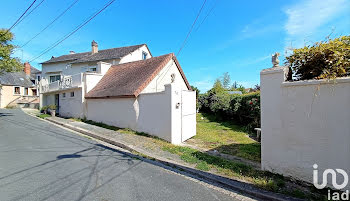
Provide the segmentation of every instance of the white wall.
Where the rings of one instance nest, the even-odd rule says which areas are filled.
[[[86,99],[87,111],[87,119],[123,128],[129,128],[140,132],[144,132],[158,137],[168,141],[174,144],[178,144],[182,142],[182,131],[181,118],[182,120],[181,95],[182,91],[173,84],[167,85],[165,91],[156,93],[141,94],[136,98],[121,98],[99,99]],[[196,123],[195,117],[191,122],[187,122],[188,124],[192,124],[192,128]],[[195,129],[190,135],[186,134],[188,138],[195,135]],[[196,105],[188,103],[190,105]]]
[[[171,83],[171,75],[173,74],[175,75],[175,79],[173,85],[177,88],[181,89],[182,90],[188,90],[186,84],[181,75],[178,69],[176,64],[172,58],[168,63],[155,77],[145,88],[141,93],[152,93],[157,92],[164,91],[165,87],[164,86]]]
[[[294,177],[308,182],[312,182],[313,164],[318,164],[319,176],[322,176],[323,170],[329,168],[335,169],[338,168],[345,170],[350,175],[350,78],[339,78],[334,81],[316,80],[292,82],[284,82],[284,75],[283,68],[272,68],[261,71],[261,104],[262,152],[262,167],[263,169]],[[338,183],[342,183],[342,178],[338,177]],[[347,188],[350,189],[350,183]]]
[[[120,63],[125,63],[135,61],[141,60],[143,59],[142,56],[142,52],[146,52],[148,53],[147,58],[147,59],[152,57],[150,52],[149,52],[147,47],[145,45],[143,46],[131,53],[127,55],[122,58],[121,57]]]
[[[60,104],[59,111],[59,115],[65,117],[71,117],[80,118],[84,118],[83,104],[82,93],[82,88],[80,88],[76,89],[63,91],[59,93],[59,106]],[[74,97],[71,97],[71,92],[73,92],[74,90]],[[65,97],[63,97],[63,93],[65,93]]]

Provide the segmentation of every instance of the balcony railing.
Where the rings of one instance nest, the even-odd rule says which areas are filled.
[[[73,88],[80,87],[81,87],[82,83],[82,73],[77,74],[68,76],[63,76],[60,80],[53,82],[49,83],[47,79],[42,79],[40,82],[40,92],[43,93],[51,92],[56,91]]]

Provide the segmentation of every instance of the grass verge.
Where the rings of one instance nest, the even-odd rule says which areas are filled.
[[[255,169],[248,165],[228,160],[215,156],[204,153],[192,148],[179,146],[171,144],[161,139],[142,132],[137,132],[130,129],[121,128],[94,121],[81,119],[72,119],[70,120],[81,121],[93,125],[112,130],[125,134],[139,135],[149,137],[150,140],[164,151],[178,155],[182,161],[188,164],[192,164],[197,169],[214,173],[218,173],[227,177],[240,180],[254,185],[262,189],[270,191],[284,194],[300,198],[312,200],[324,200],[326,195],[324,191],[320,191],[313,187],[305,185],[301,185],[283,176],[269,172]],[[141,153],[133,153],[145,158],[149,158],[149,157]]]
[[[44,119],[47,117],[51,117],[51,115],[47,114],[38,114],[37,117]]]
[[[197,113],[197,134],[190,140],[186,143],[192,144],[199,147],[212,150],[214,149],[222,153],[236,156],[250,160],[260,162],[261,156],[261,145],[257,142],[249,137],[248,133],[243,129],[243,127],[227,121],[218,121],[214,116],[207,114]]]

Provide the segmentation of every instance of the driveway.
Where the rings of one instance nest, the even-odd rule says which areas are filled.
[[[103,201],[122,200],[165,200],[169,201],[176,200],[250,200],[245,197],[225,190],[221,190],[213,186],[182,175],[147,162],[133,158],[123,152],[105,146],[95,141],[54,125],[27,115],[20,110],[12,110],[0,109],[0,201],[14,201],[21,200],[32,201],[54,200],[58,201],[89,200]]]

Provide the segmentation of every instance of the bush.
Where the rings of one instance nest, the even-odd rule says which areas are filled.
[[[43,106],[42,108],[41,106],[40,112],[43,113],[47,112],[48,108],[48,106]]]
[[[290,66],[292,70],[294,76],[294,80],[321,79],[327,78],[328,79],[339,77],[350,76],[350,36],[343,36],[338,38],[333,39],[329,39],[326,41],[318,42],[313,45],[298,49],[294,49],[292,55],[286,57],[286,65]]]
[[[246,126],[250,130],[256,127],[260,127],[260,92],[247,93],[242,95],[238,94],[229,94],[226,92],[217,92],[210,90],[205,94],[201,94],[198,99],[199,108],[201,112],[210,113],[214,114],[217,119],[222,120],[232,120],[236,122]]]
[[[52,104],[53,105],[49,105],[48,108],[48,109],[52,110],[56,110],[57,106],[56,108],[56,105]]]

